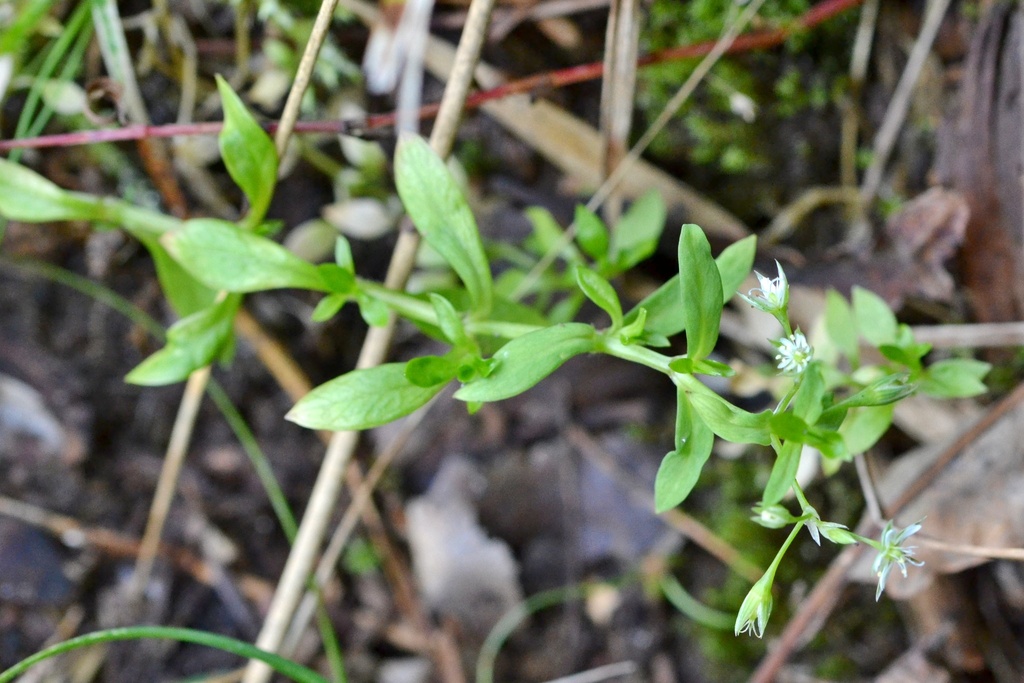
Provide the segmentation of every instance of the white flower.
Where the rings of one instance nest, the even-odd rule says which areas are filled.
[[[914,523],[902,530],[898,530],[890,519],[883,530],[881,537],[881,545],[872,567],[879,580],[876,592],[876,603],[884,590],[888,577],[894,565],[899,566],[903,577],[907,576],[907,563],[916,566],[922,566],[925,562],[914,559],[915,546],[902,547],[903,542],[922,528],[921,522]]]
[[[792,335],[774,343],[779,353],[775,357],[778,362],[778,369],[785,374],[798,375],[804,371],[813,357],[813,351],[806,338],[802,332],[797,331]]]
[[[788,305],[789,295],[788,280],[780,264],[776,261],[779,276],[773,280],[755,271],[760,287],[749,290],[748,295],[739,295],[752,306],[762,311],[777,316],[784,316]]]
[[[856,538],[845,525],[832,522],[826,522],[822,521],[816,509],[808,504],[803,510],[805,517],[804,522],[814,542],[820,547],[820,537],[824,536],[828,540],[838,544],[846,544],[857,543]]]

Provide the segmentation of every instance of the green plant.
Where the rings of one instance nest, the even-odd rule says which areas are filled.
[[[283,288],[310,290],[324,294],[312,317],[325,321],[348,303],[355,303],[370,325],[384,325],[394,313],[448,346],[447,352],[350,372],[319,386],[294,406],[287,418],[310,429],[359,430],[382,425],[416,411],[453,381],[461,385],[454,395],[471,409],[526,392],[574,356],[599,352],[661,372],[677,387],[675,439],[658,472],[654,489],[659,512],[681,504],[694,488],[717,438],[770,448],[777,456],[753,519],[768,528],[793,527],[768,570],[741,606],[735,629],[762,635],[771,611],[771,585],[780,562],[799,530],[806,527],[816,542],[866,543],[878,549],[879,595],[892,568],[914,563],[912,549],[902,545],[919,525],[898,531],[889,524],[879,542],[855,535],[840,524],[824,521],[808,502],[794,478],[803,449],[816,448],[834,468],[873,445],[892,421],[892,404],[916,391],[942,397],[971,396],[984,391],[985,362],[949,359],[927,367],[922,362],[931,347],[918,343],[877,295],[855,288],[850,304],[837,293],[828,294],[824,337],[814,345],[788,320],[789,285],[780,265],[775,279],[758,274],[759,285],[741,299],[778,320],[783,333],[775,343],[777,368],[786,380],[775,408],[755,413],[743,410],[708,388],[699,376],[730,376],[734,368],[714,358],[723,308],[750,272],[755,252],[755,238],[741,239],[716,257],[698,225],[682,225],[677,249],[679,273],[627,312],[609,280],[652,254],[664,223],[664,208],[655,194],[641,199],[613,231],[585,208],[577,211],[575,240],[570,243],[550,215],[533,211],[534,236],[525,253],[510,247],[503,254],[518,264],[497,281],[470,207],[446,165],[419,136],[401,137],[394,162],[397,192],[423,239],[450,266],[460,284],[417,295],[390,290],[357,274],[347,241],[339,237],[332,264],[309,264],[269,238],[274,228],[263,219],[277,180],[275,147],[228,86],[218,81],[226,115],[219,146],[228,170],[248,198],[250,209],[238,224],[212,219],[178,220],[116,200],[66,191],[23,167],[0,161],[0,215],[19,221],[88,220],[119,224],[137,237],[152,253],[163,288],[183,319],[170,329],[166,346],[134,369],[127,379],[142,384],[176,383],[215,359],[230,359],[233,342],[232,320],[244,293]],[[582,301],[589,300],[607,315],[604,326],[573,320]],[[537,278],[530,276],[536,255],[556,251],[559,265]],[[686,353],[669,355],[662,352],[679,333],[685,335]],[[866,364],[860,351],[864,344],[875,348],[883,360]],[[792,490],[801,509],[794,515],[781,503]],[[532,306],[517,300],[522,293],[534,294]]]

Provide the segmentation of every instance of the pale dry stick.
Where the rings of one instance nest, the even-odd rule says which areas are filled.
[[[211,372],[210,365],[193,372],[189,375],[168,444],[140,548],[131,585],[132,595],[141,596],[149,581],[159,547],[163,529],[171,506],[178,480],[188,448],[195,421]]]
[[[884,171],[908,113],[913,92],[950,3],[950,0],[931,0],[928,4],[921,30],[912,48],[906,65],[898,83],[873,144],[873,157],[863,179],[861,187],[861,202],[866,207],[874,200],[880,187]]]
[[[874,523],[881,527],[884,523],[877,490],[865,454],[861,453],[854,457],[855,468],[857,473],[859,482],[865,499],[867,514]]]
[[[980,557],[994,560],[999,559],[1024,562],[1024,548],[1001,548],[958,543],[949,543],[923,534],[915,535],[914,539],[920,546],[932,549],[962,555]]]
[[[797,226],[812,213],[822,207],[833,204],[843,204],[853,207],[860,207],[860,196],[857,187],[840,186],[836,187],[815,187],[806,189],[795,199],[778,212],[769,225],[757,238],[762,245],[770,245],[778,243],[792,234]]]
[[[236,330],[252,345],[261,361],[292,401],[298,401],[312,389],[312,384],[285,348],[262,330],[246,311],[240,309],[235,322]],[[386,533],[379,513],[371,500],[367,498],[364,503],[355,507],[361,515],[370,540],[381,555],[386,577],[392,585],[398,609],[411,621],[425,624],[422,610],[417,603],[408,570],[401,562]],[[357,461],[351,461],[345,471],[345,483],[355,496],[365,488],[364,475]],[[330,444],[332,432],[322,430],[316,433],[326,445]],[[322,589],[326,584],[329,576],[318,585]]]
[[[313,582],[315,587],[322,590],[333,575],[342,553],[363,511],[371,502],[371,496],[382,476],[406,446],[414,433],[439,397],[435,397],[403,421],[401,430],[374,459],[361,484],[355,492],[349,505],[335,529],[318,563]],[[289,657],[308,628],[317,604],[317,597],[313,591],[307,589],[297,609],[280,653]]]
[[[621,161],[625,153],[632,124],[639,43],[639,23],[640,9],[636,0],[611,0],[605,42],[605,49],[600,108],[600,128],[603,155],[602,174],[606,179]],[[621,216],[624,199],[621,192],[616,191],[609,195],[604,207],[605,222],[609,225],[616,225]]]
[[[1010,322],[1006,323],[988,323],[922,326],[911,327],[915,339],[919,342],[932,344],[934,348],[984,348],[1024,346],[1024,322]]]
[[[857,184],[857,152],[859,123],[861,118],[859,114],[859,106],[860,94],[867,75],[869,61],[879,9],[880,0],[866,0],[862,8],[854,41],[849,71],[850,75],[850,85],[846,105],[843,110],[841,125],[841,145],[840,164],[841,182],[843,186],[855,188]]]
[[[654,139],[675,116],[713,67],[732,45],[739,35],[756,15],[765,0],[754,0],[726,28],[715,46],[697,66],[685,82],[669,101],[653,122],[594,196],[588,204],[588,208],[596,209],[618,185]]]
[[[592,211],[600,207],[627,175],[653,140],[679,111],[713,67],[725,54],[738,36],[758,12],[766,0],[753,0],[734,21],[729,24],[711,51],[705,56],[663,109],[659,115],[597,190],[585,206]],[[561,241],[546,253],[524,278],[510,296],[514,300],[521,298],[531,289],[541,274],[547,270],[575,235],[575,226],[571,225],[564,231]]]
[[[327,449],[304,515],[262,629],[255,644],[262,649],[276,652],[288,628],[313,567],[340,491],[345,470],[358,442],[358,431],[335,432]],[[486,35],[486,26],[494,0],[473,0],[448,84],[443,95],[438,116],[430,140],[431,147],[441,157],[448,156],[476,62]],[[385,279],[385,287],[402,290],[414,265],[419,238],[413,230],[404,230],[399,237]],[[377,366],[384,360],[394,331],[395,319],[392,313],[387,326],[369,328],[356,367],[362,369]],[[245,683],[264,683],[272,671],[261,662],[251,661],[246,669]],[[333,13],[334,0],[326,0],[325,5],[330,4]]]
[[[614,678],[630,676],[637,672],[639,668],[636,662],[630,660],[601,666],[589,670],[550,680],[546,683],[600,683]]]
[[[70,548],[92,547],[111,557],[124,558],[138,557],[140,540],[109,529],[88,527],[73,518],[55,513],[40,507],[0,495],[0,515],[18,520],[49,532]],[[170,563],[200,583],[215,588],[222,576],[207,561],[186,548],[162,545],[160,551]],[[258,604],[266,603],[270,598],[272,586],[260,577],[242,574],[235,576],[242,594],[248,599]]]
[[[745,558],[734,548],[716,536],[712,531],[695,519],[678,509],[673,509],[659,516],[664,522],[727,566],[736,573],[754,582],[761,578],[763,570]],[[638,480],[636,476],[623,470],[614,462],[614,458],[592,437],[584,430],[575,425],[570,425],[566,431],[567,438],[572,445],[615,480],[626,487],[628,494],[641,505],[649,509],[654,508],[654,498],[648,487]]]
[[[323,0],[313,25],[311,33],[300,61],[294,81],[288,95],[275,136],[275,146],[279,157],[283,157],[300,111],[301,103],[311,79],[319,51],[326,39],[338,0]]]

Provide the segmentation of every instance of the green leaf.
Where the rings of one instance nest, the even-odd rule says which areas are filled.
[[[311,315],[312,322],[324,322],[334,317],[350,298],[345,295],[333,293],[326,296],[319,301]]]
[[[859,336],[857,323],[852,310],[844,297],[834,290],[829,289],[826,293],[825,320],[825,327],[829,337],[833,343],[849,360],[852,367],[856,368],[859,364]]]
[[[261,222],[271,201],[277,180],[278,160],[273,142],[224,79],[218,74],[216,80],[224,111],[224,125],[218,137],[218,142],[223,160],[231,177],[244,192],[249,201],[250,209],[244,221],[246,227],[253,227]]]
[[[430,293],[430,299],[438,319],[438,326],[445,339],[454,346],[467,346],[471,344],[470,340],[464,328],[463,322],[455,308],[449,300],[437,293]]]
[[[624,344],[632,344],[642,337],[646,321],[646,309],[640,308],[639,313],[633,321],[628,325],[622,327],[619,331],[619,339]]]
[[[462,280],[471,296],[473,312],[484,315],[490,310],[492,301],[492,282],[490,270],[476,223],[465,198],[444,163],[421,137],[405,134],[400,138],[395,156],[395,180],[398,192],[409,215],[423,237],[449,264]]]
[[[796,441],[784,443],[774,464],[762,498],[762,506],[768,506],[776,504],[782,499],[792,486],[799,465],[802,448],[802,444]]]
[[[445,356],[423,356],[410,360],[406,365],[405,376],[413,384],[417,386],[427,388],[448,382],[455,378],[461,364],[460,360],[456,355],[450,354]]]
[[[409,414],[425,404],[444,387],[444,382],[430,387],[417,386],[406,378],[406,363],[389,363],[374,368],[355,370],[334,379],[316,388],[300,400],[286,415],[286,419],[308,428],[338,431],[361,430],[383,425]]]
[[[182,319],[169,328],[165,347],[149,357],[127,375],[126,381],[133,384],[149,386],[158,386],[183,381],[194,371],[211,363],[229,348],[233,340],[233,322],[242,298],[232,294],[224,300]]]
[[[572,252],[570,245],[564,242],[565,234],[562,228],[549,210],[538,206],[531,206],[525,209],[524,214],[532,226],[533,234],[528,240],[527,246],[536,254],[543,255],[557,249],[559,256],[571,260]]]
[[[349,241],[343,235],[339,234],[336,239],[334,253],[335,263],[340,267],[354,275],[355,273],[355,266]]]
[[[186,222],[182,228],[166,235],[162,241],[174,258],[195,277],[206,285],[215,289],[236,292],[250,292],[281,288],[298,288],[329,292],[330,288],[324,281],[317,267],[303,260],[275,242],[240,229],[230,222],[214,219],[194,219]]]
[[[879,350],[885,358],[899,364],[903,365],[913,372],[920,372],[922,368],[921,359],[931,351],[933,345],[926,343],[917,343],[911,342],[906,345],[898,345],[886,344],[879,346]]]
[[[754,443],[762,445],[770,445],[769,421],[772,413],[766,410],[756,414],[740,409],[717,395],[706,393],[691,393],[690,398],[691,404],[696,412],[715,434],[728,441],[736,443]]]
[[[770,428],[772,435],[779,439],[796,442],[814,447],[829,457],[844,457],[846,453],[845,446],[841,437],[833,431],[809,426],[803,419],[790,412],[785,412],[778,414],[773,414],[770,420]]]
[[[925,369],[919,381],[918,389],[927,395],[940,398],[963,398],[983,394],[988,390],[982,380],[992,368],[990,364],[972,359],[950,359],[937,362]]]
[[[685,308],[679,284],[680,277],[677,273],[651,294],[646,297],[625,316],[625,324],[629,325],[634,321],[640,308],[647,308],[647,323],[645,327],[646,332],[665,337],[670,337],[684,330],[685,326]],[[723,284],[723,305],[732,297],[740,283],[730,284],[730,288],[725,287],[726,279],[731,283],[735,281],[735,275],[739,270],[737,264],[744,258],[744,251],[752,248],[752,238],[748,237],[724,250],[716,261]],[[745,245],[736,251],[729,251],[738,245]]]
[[[0,158],[0,215],[7,219],[33,223],[64,220],[101,220],[109,217],[102,199],[88,195],[65,190],[32,170]]]
[[[664,201],[657,191],[651,190],[634,202],[619,221],[611,235],[610,258],[614,264],[616,272],[623,272],[650,256],[655,250],[665,226],[666,212]]]
[[[583,252],[592,259],[599,262],[607,257],[609,248],[609,231],[602,219],[583,205],[577,205],[575,212],[574,222],[576,231],[576,240]]]
[[[793,413],[811,425],[816,423],[823,411],[823,400],[825,392],[825,384],[820,365],[812,362],[801,375],[800,383],[793,401]]]
[[[140,234],[139,238],[150,254],[154,262],[161,289],[177,315],[184,318],[213,304],[216,297],[216,291],[207,287],[195,278],[170,255],[157,238]]]
[[[575,269],[576,282],[583,293],[596,305],[609,314],[611,321],[611,329],[616,330],[622,326],[622,308],[617,294],[611,284],[596,272],[579,264]]]
[[[873,446],[886,432],[891,424],[895,406],[894,402],[889,404],[864,407],[850,410],[839,430],[839,434],[843,437],[847,451],[852,455],[863,453]]]
[[[360,291],[356,294],[356,299],[360,314],[364,321],[369,325],[373,327],[383,327],[387,325],[390,318],[390,311],[385,303],[366,294]]]
[[[700,472],[710,456],[714,440],[714,434],[693,410],[685,393],[680,390],[678,394],[676,429],[676,448],[665,456],[656,475],[655,488],[655,511],[661,513],[682,503],[692,490],[699,478]]]
[[[669,364],[669,368],[673,371],[680,374],[701,374],[720,377],[730,377],[735,375],[735,370],[729,365],[709,359],[702,359],[695,361],[685,356],[674,358]]]
[[[752,270],[756,249],[756,235],[751,235],[731,244],[722,251],[716,260],[722,284],[723,298],[725,302],[732,298]]]
[[[860,335],[876,346],[896,343],[898,325],[895,315],[883,299],[871,291],[855,286],[852,291],[852,299],[854,315]]]
[[[356,284],[355,277],[352,272],[333,263],[323,263],[315,266],[323,284],[333,293],[340,294],[349,294],[355,291]]]
[[[695,360],[703,359],[713,350],[718,338],[723,302],[722,280],[716,263],[711,255],[710,246],[704,233],[697,225],[687,224],[682,227],[678,249],[679,258],[680,290],[683,305],[688,357]]]
[[[571,357],[595,350],[596,332],[592,326],[581,323],[565,323],[529,333],[508,342],[493,357],[493,369],[489,376],[483,377],[465,385],[455,393],[455,398],[468,402],[479,401],[497,401],[517,395],[532,387],[550,374]]]

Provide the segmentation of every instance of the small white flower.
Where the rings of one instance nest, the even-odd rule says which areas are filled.
[[[883,530],[881,537],[881,546],[872,566],[872,570],[878,577],[879,581],[876,593],[876,603],[884,590],[887,579],[894,565],[899,567],[903,577],[907,576],[907,564],[918,566],[923,566],[924,562],[914,559],[915,546],[902,547],[902,544],[911,536],[919,531],[922,527],[920,522],[914,523],[902,530],[898,530],[890,519]]]
[[[814,542],[819,546],[821,545],[820,537],[824,535],[826,539],[838,544],[846,544],[855,543],[856,539],[848,530],[846,526],[838,523],[822,521],[816,509],[808,504],[803,511],[807,517],[804,522]]]
[[[755,271],[760,287],[751,289],[746,295],[739,295],[752,306],[777,317],[784,314],[788,305],[789,295],[788,280],[780,264],[776,261],[779,277],[772,279]]]
[[[802,332],[797,331],[792,335],[782,339],[775,343],[778,353],[775,357],[778,362],[778,369],[785,374],[798,375],[802,373],[813,358],[813,351],[806,338]]]

